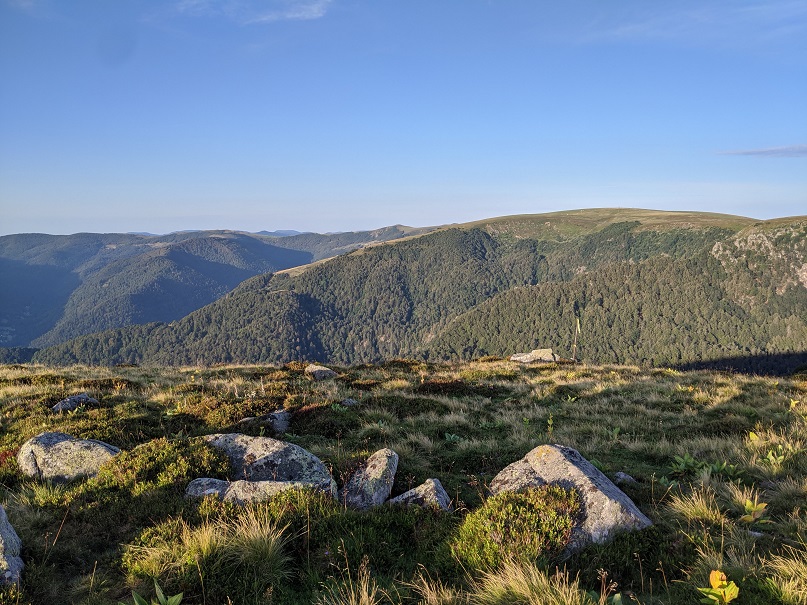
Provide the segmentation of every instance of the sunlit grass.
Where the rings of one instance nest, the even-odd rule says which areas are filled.
[[[450,604],[532,602],[533,594],[553,594],[554,602],[584,597],[581,589],[596,590],[596,571],[573,557],[564,563],[582,566],[579,580],[554,576],[554,569],[529,568],[487,571],[461,569],[445,547],[451,536],[421,556],[429,576],[413,562],[398,563],[435,532],[414,533],[395,560],[383,559],[397,539],[378,512],[365,517],[338,507],[309,525],[304,509],[287,530],[259,514],[252,520],[223,505],[199,507],[181,499],[181,486],[171,493],[146,484],[119,491],[82,482],[61,486],[31,483],[21,477],[13,459],[23,440],[48,429],[107,441],[126,449],[164,437],[168,445],[183,437],[230,430],[273,436],[259,425],[239,425],[238,419],[285,408],[293,413],[292,434],[281,437],[309,449],[331,468],[338,482],[375,450],[389,446],[401,455],[394,496],[432,477],[439,478],[459,510],[440,521],[458,526],[467,510],[476,510],[488,496],[486,487],[497,472],[543,442],[575,447],[612,478],[618,470],[630,474],[638,483],[623,488],[658,525],[665,541],[682,559],[665,562],[664,573],[672,589],[663,602],[676,605],[697,601],[696,585],[705,586],[711,569],[721,566],[738,580],[742,596],[766,586],[783,604],[801,603],[807,519],[807,422],[796,401],[807,401],[806,381],[622,366],[527,366],[499,360],[439,365],[401,359],[381,365],[338,369],[339,378],[317,383],[303,374],[305,364],[271,367],[114,368],[19,366],[0,367],[0,493],[10,518],[26,541],[24,589],[34,602],[57,602],[62,594],[104,605],[129,597],[131,588],[148,588],[151,576],[166,580],[169,589],[186,590],[187,604],[223,602],[232,595],[258,595],[283,603],[350,602]],[[51,414],[49,407],[64,397],[86,391],[101,403],[69,414]],[[128,563],[122,566],[123,546],[116,543],[100,554],[83,543],[99,544],[98,532],[120,530]],[[651,568],[636,574],[648,580],[620,587],[638,592],[663,579]],[[122,512],[94,526],[86,521],[95,507],[113,507]],[[265,559],[279,564],[257,574],[277,579],[262,585],[248,569]],[[742,521],[748,502],[767,504],[763,517],[752,522]],[[631,549],[625,560],[606,561],[611,568],[635,566]],[[691,459],[691,468],[676,469],[676,456]],[[272,556],[264,530],[277,533]],[[362,556],[367,555],[366,576],[359,577]],[[512,586],[521,586],[519,597],[505,596]],[[656,603],[647,593],[638,595],[642,603]],[[347,397],[360,403],[352,407],[340,406]],[[148,527],[134,525],[132,519],[148,519]],[[346,558],[340,538],[345,538],[351,554]],[[161,535],[139,542],[148,531]],[[219,589],[204,582],[217,577]]]

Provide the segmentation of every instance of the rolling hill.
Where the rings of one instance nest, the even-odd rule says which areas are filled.
[[[418,357],[431,360],[501,355],[548,345],[569,356],[575,321],[581,319],[581,359],[594,363],[695,364],[737,358],[751,366],[773,355],[790,355],[790,364],[802,363],[807,344],[807,217],[761,221],[723,215],[606,209],[494,219],[439,229],[427,234],[369,246],[323,263],[249,278],[226,296],[171,323],[150,323],[81,337],[38,352],[34,359],[47,363],[103,363],[206,364],[223,362],[274,363],[297,359],[320,359],[349,365],[397,357]]]
[[[302,234],[272,237],[256,234],[222,231],[181,232],[162,236],[127,234],[78,234],[67,236],[23,234],[0,237],[0,274],[3,280],[3,292],[0,296],[0,345],[5,347],[50,346],[84,334],[140,323],[175,320],[215,300],[249,277],[309,263],[372,243],[405,236],[414,231],[409,227],[395,226],[372,231],[332,234]]]

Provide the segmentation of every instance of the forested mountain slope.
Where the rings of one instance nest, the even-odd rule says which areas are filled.
[[[807,351],[807,218],[759,223],[730,216],[721,221],[711,215],[697,223],[697,213],[687,216],[605,215],[603,211],[590,211],[583,224],[568,224],[558,215],[500,219],[366,248],[297,272],[258,276],[243,283],[230,294],[172,324],[151,324],[86,336],[37,353],[36,360],[51,363],[139,363],[184,364],[227,362],[279,362],[294,359],[318,359],[350,364],[401,356],[416,356],[431,359],[500,355],[547,345],[569,356],[576,317],[582,322],[581,353],[584,360],[599,363],[641,362],[670,365],[720,357]]]
[[[183,232],[160,236],[121,234],[78,234],[67,236],[23,234],[0,237],[0,272],[3,287],[0,296],[0,346],[48,346],[91,332],[151,321],[172,321],[215,300],[249,277],[301,265],[373,243],[406,236],[412,231],[409,227],[396,226],[372,231],[322,235],[310,234],[282,237],[222,231]]]

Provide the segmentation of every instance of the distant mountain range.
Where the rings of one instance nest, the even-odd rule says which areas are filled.
[[[546,345],[569,357],[576,324],[580,320],[579,355],[584,361],[672,366],[732,362],[732,366],[763,370],[768,363],[807,364],[807,216],[764,221],[726,215],[618,209],[600,209],[498,218],[420,231],[395,226],[380,231],[330,235],[304,234],[275,238],[252,234],[207,232],[150,238],[114,235],[44,236],[23,235],[0,238],[3,280],[13,275],[15,293],[38,287],[38,296],[3,298],[2,317],[9,345],[42,347],[33,360],[49,363],[152,363],[156,364],[273,363],[302,359],[354,364],[404,356],[438,360],[507,355]]]
[[[249,277],[302,265],[381,241],[385,241],[424,231],[401,226],[394,226],[372,231],[324,235],[314,233],[276,236],[225,231],[189,231],[160,236],[129,234],[96,234],[84,233],[66,236],[23,234],[0,237],[0,274],[3,286],[0,296],[0,347],[50,346],[84,334],[140,323],[176,320],[222,296]]]

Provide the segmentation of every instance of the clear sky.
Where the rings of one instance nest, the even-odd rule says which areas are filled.
[[[557,0],[0,0],[0,232],[146,231],[157,233],[186,229],[345,231],[402,223],[419,227],[502,215],[607,206],[714,211],[762,218],[807,214],[807,0],[731,1]]]

